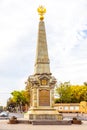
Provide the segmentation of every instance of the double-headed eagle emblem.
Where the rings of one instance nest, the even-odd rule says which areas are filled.
[[[40,15],[40,20],[43,20],[44,19],[44,15],[46,12],[46,8],[42,7],[44,6],[39,6],[37,10],[39,15]]]

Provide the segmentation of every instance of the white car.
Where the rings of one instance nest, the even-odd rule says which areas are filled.
[[[9,116],[8,112],[4,111],[0,113],[0,117],[8,117]]]

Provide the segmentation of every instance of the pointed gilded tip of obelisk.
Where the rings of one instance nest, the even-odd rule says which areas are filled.
[[[37,9],[39,16],[40,14],[40,19],[41,21],[44,20],[44,15],[46,12],[46,8],[45,7],[41,5],[41,7],[40,5]]]

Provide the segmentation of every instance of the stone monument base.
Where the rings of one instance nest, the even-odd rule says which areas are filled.
[[[27,112],[27,114],[25,114],[25,118],[27,117],[29,119],[29,121],[33,122],[32,121],[39,121],[40,120],[40,121],[42,120],[42,121],[45,121],[46,120],[46,121],[49,120],[49,121],[53,121],[53,120],[62,120],[63,118],[62,114],[58,113],[58,111],[56,109],[51,109],[51,108],[50,109],[47,109],[47,108],[46,109],[35,109],[35,108],[31,109]],[[27,115],[27,116],[26,116]]]
[[[67,120],[62,121],[64,120],[61,121],[59,120],[47,121],[49,120],[45,121],[47,120],[43,121],[32,121],[32,124],[35,125],[71,125],[72,124],[71,120],[67,121]]]

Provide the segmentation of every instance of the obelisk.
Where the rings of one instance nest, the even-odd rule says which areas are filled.
[[[38,8],[38,12],[40,16],[40,18],[38,30],[38,38],[37,42],[36,55],[35,65],[34,74],[44,74],[42,73],[50,74],[50,68],[49,61],[48,52],[47,43],[46,34],[45,27],[44,18],[43,14],[46,13],[46,9],[41,6]]]
[[[40,16],[40,18],[38,30],[38,38],[37,43],[36,54],[34,70],[34,74],[28,77],[27,84],[30,88],[30,108],[28,112],[29,116],[29,121],[38,120],[56,120],[58,119],[59,115],[58,111],[54,109],[54,88],[56,83],[56,79],[55,78],[50,71],[50,65],[48,53],[47,43],[45,27],[44,18],[44,14],[46,13],[46,9],[42,6],[41,6],[37,9]]]

